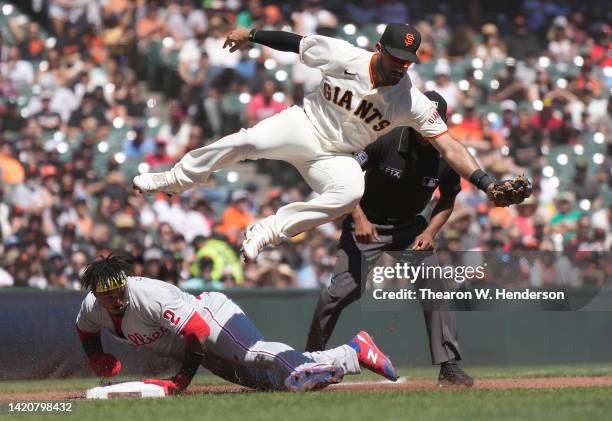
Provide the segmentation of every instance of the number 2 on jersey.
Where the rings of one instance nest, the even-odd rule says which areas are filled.
[[[176,325],[178,324],[181,319],[180,317],[176,317],[175,313],[170,310],[165,310],[163,314],[163,318],[169,321],[171,324]]]

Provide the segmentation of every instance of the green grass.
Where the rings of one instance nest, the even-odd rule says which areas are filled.
[[[125,419],[144,421],[155,420],[183,421],[194,420],[239,420],[244,421],[267,420],[326,420],[482,420],[486,419],[531,420],[609,419],[612,412],[612,401],[609,388],[592,387],[575,389],[498,390],[412,391],[357,392],[353,391],[319,392],[301,394],[281,393],[260,393],[180,396],[163,399],[129,399],[106,401],[78,401],[75,405],[75,413],[67,418],[87,421]],[[612,375],[612,365],[573,365],[563,366],[501,368],[497,367],[470,367],[465,369],[477,378],[583,376],[597,376]],[[80,390],[98,385],[96,379],[59,380],[0,382],[0,393],[52,390]],[[417,379],[434,379],[437,373],[436,367],[426,368],[405,368],[399,371],[405,377]],[[195,384],[210,384],[223,382],[211,376],[201,375],[194,380]],[[375,380],[376,375],[365,374],[350,378],[354,381]],[[45,419],[42,417],[20,417],[15,419]],[[54,416],[46,418],[56,420],[65,418]]]
[[[250,421],[263,420],[355,420],[484,420],[488,419],[529,420],[542,420],[546,419],[565,420],[587,419],[591,420],[608,419],[612,409],[612,401],[609,390],[605,388],[585,388],[581,389],[560,389],[493,391],[379,392],[317,392],[301,394],[281,393],[264,393],[190,396],[161,399],[131,399],[107,401],[80,401],[76,403],[73,415],[66,418],[88,421],[101,420],[169,420],[173,421],[230,420]],[[45,419],[42,417],[25,417],[29,419]]]

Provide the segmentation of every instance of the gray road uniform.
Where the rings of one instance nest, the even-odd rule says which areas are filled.
[[[97,333],[104,327],[118,340],[132,346],[143,347],[159,355],[181,361],[184,353],[184,338],[180,336],[181,331],[196,311],[210,327],[210,333],[205,342],[205,351],[202,365],[221,377],[238,384],[263,389],[284,390],[283,381],[295,370],[331,364],[342,369],[346,375],[361,373],[358,359],[354,349],[347,345],[323,352],[301,353],[282,343],[265,341],[262,335],[237,304],[221,293],[206,292],[198,296],[191,295],[166,282],[142,277],[128,277],[127,284],[129,304],[117,327],[107,311],[96,301],[96,297],[91,293],[86,296],[77,317],[77,326],[83,332]]]

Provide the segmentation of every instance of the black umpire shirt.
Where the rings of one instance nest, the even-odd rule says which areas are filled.
[[[365,192],[361,200],[360,205],[370,222],[382,225],[393,225],[410,221],[423,211],[429,202],[435,189],[439,186],[442,198],[454,198],[461,190],[460,177],[447,163],[433,146],[420,144],[416,137],[416,132],[408,127],[398,127],[367,146],[364,150],[357,154],[356,158],[365,171]]]

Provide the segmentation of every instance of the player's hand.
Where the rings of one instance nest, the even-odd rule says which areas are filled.
[[[113,377],[117,375],[120,371],[122,367],[121,362],[114,356],[110,354],[104,353],[98,353],[92,354],[89,358],[89,364],[90,366],[98,376],[105,377]]]
[[[143,383],[148,384],[154,384],[160,386],[164,388],[166,394],[177,394],[180,392],[177,384],[173,380],[169,379],[148,378],[143,380]]]
[[[160,379],[152,378],[144,379],[143,382],[147,384],[154,384],[163,387],[167,395],[168,394],[177,394],[182,392],[188,386],[192,379],[186,374],[180,371],[177,375],[170,379]]]
[[[417,236],[414,241],[413,250],[430,251],[435,249],[436,245],[434,237],[431,233],[425,231]]]
[[[368,244],[379,240],[378,232],[373,224],[366,218],[363,218],[355,220],[355,234],[357,242],[365,244]]]
[[[234,52],[245,47],[249,44],[249,39],[248,41],[250,30],[247,28],[238,28],[233,30],[228,34],[224,43],[223,48],[229,47],[229,52]]]

